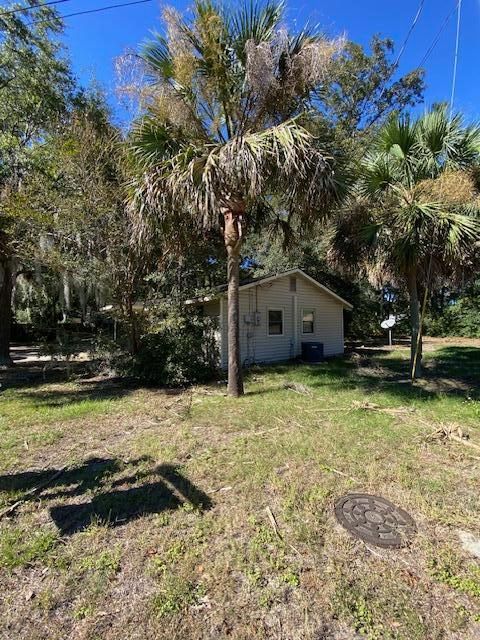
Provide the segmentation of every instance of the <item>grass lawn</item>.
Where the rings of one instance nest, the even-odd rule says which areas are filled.
[[[228,399],[221,384],[181,392],[135,388],[100,380],[46,383],[4,381],[0,401],[0,511],[22,499],[16,508],[0,517],[0,638],[61,640],[234,639],[316,640],[365,638],[434,639],[480,639],[480,559],[462,547],[462,531],[480,537],[480,343],[435,343],[426,348],[427,379],[413,387],[407,380],[407,349],[360,349],[349,356],[315,366],[293,365],[250,370],[244,399]],[[338,525],[332,512],[335,499],[348,492],[378,493],[410,512],[419,527],[410,547],[387,551],[356,540]],[[430,436],[443,428],[460,427],[471,444]]]

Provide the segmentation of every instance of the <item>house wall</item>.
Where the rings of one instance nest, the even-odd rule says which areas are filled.
[[[290,275],[240,291],[240,335],[242,364],[247,364],[288,360],[301,354],[301,341],[323,342],[325,355],[330,356],[343,353],[344,347],[343,320],[343,306],[332,297],[311,283],[300,274],[296,274],[296,292],[290,291]],[[283,309],[283,336],[268,336],[268,309]],[[228,363],[226,298],[222,305],[221,324],[222,345],[221,350],[221,366],[226,368]],[[302,317],[304,308],[313,309],[315,313],[314,334],[302,334]],[[256,311],[260,313],[260,325],[246,324],[243,317]]]

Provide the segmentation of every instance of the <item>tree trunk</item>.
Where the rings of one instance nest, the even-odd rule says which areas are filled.
[[[60,277],[59,290],[59,295],[62,314],[62,322],[66,322],[68,318],[71,307],[71,300],[70,279],[68,273],[65,271],[63,271]]]
[[[410,304],[411,336],[411,347],[410,368],[412,380],[421,375],[422,367],[422,339],[420,321],[420,303],[418,294],[417,277],[416,270],[411,270],[407,276],[407,280]]]
[[[132,296],[129,296],[126,305],[127,309],[128,321],[130,333],[130,353],[134,356],[138,354],[139,348],[139,344],[137,326],[137,321],[133,304],[132,300]]]
[[[7,255],[0,261],[0,367],[10,366],[13,364],[10,355],[10,343],[12,319],[12,302],[13,280],[14,280],[13,273],[12,263]]]
[[[87,287],[85,282],[82,280],[77,284],[77,289],[79,301],[81,312],[81,316],[82,324],[85,325],[87,318]]]
[[[228,298],[227,306],[228,334],[228,394],[234,397],[238,397],[244,394],[240,348],[239,307],[239,280],[240,250],[242,242],[242,223],[243,205],[235,208],[230,207],[223,210],[224,218],[224,238],[227,254]]]

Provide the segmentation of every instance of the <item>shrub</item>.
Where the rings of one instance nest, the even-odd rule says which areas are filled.
[[[433,336],[454,336],[480,338],[480,299],[477,297],[465,297],[460,299],[454,304],[452,304],[445,309],[443,313],[434,315],[430,314],[425,321],[425,334]]]
[[[162,307],[152,311],[140,338],[136,355],[129,355],[122,351],[113,352],[110,364],[120,374],[130,376],[148,383],[175,386],[208,381],[216,375],[219,359],[216,333],[218,326],[217,318],[203,317],[195,311],[189,311],[179,307]]]

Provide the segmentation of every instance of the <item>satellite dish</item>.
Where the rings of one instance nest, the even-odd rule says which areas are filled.
[[[390,315],[387,319],[381,322],[380,326],[384,329],[390,329],[394,326],[396,322],[396,318],[394,315]]]

